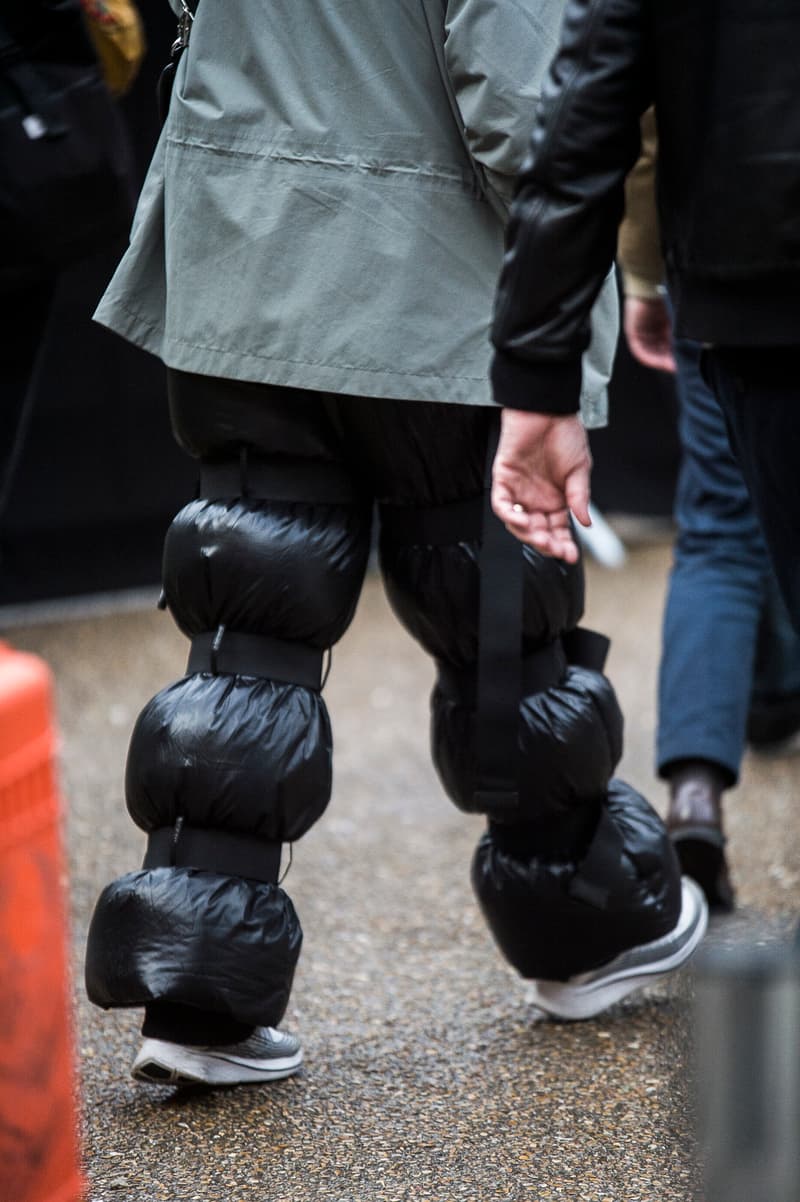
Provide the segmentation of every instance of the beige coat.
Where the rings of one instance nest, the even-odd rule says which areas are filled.
[[[659,296],[666,274],[660,243],[660,233],[656,201],[655,180],[657,153],[657,136],[654,111],[651,107],[644,115],[641,122],[642,146],[640,157],[627,178],[625,188],[625,216],[619,231],[617,260],[622,272],[626,296],[651,299]]]

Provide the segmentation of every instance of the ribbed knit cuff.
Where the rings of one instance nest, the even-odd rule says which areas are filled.
[[[490,376],[495,403],[507,408],[561,416],[579,412],[582,376],[581,359],[556,363],[528,360],[496,351],[491,362]]]

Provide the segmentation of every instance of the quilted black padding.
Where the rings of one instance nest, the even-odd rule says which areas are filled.
[[[370,510],[361,506],[323,505],[255,500],[220,501],[198,500],[187,505],[174,520],[166,536],[163,565],[163,585],[166,600],[178,626],[190,637],[224,624],[230,629],[303,642],[324,649],[339,640],[351,619],[366,566],[369,543]]]
[[[99,899],[90,925],[85,975],[88,996],[95,1004],[108,1008],[140,1006],[154,1000],[181,1002],[257,1025],[278,1025],[285,1012],[302,941],[301,927],[289,897],[277,886],[193,869],[157,868],[127,874],[106,887]]]
[[[502,953],[524,978],[562,980],[610,961],[624,949],[659,938],[675,927],[681,908],[680,868],[661,820],[646,800],[626,783],[612,778],[601,804],[619,837],[619,847],[613,851],[604,883],[608,893],[604,905],[593,904],[584,896],[572,894],[570,887],[591,849],[593,832],[572,850],[557,856],[538,853],[529,828],[524,839],[517,837],[514,828],[493,826],[480,840],[473,859],[472,882],[483,914]]]
[[[175,622],[189,637],[212,631],[258,636],[321,651],[336,642],[353,616],[369,552],[372,500],[387,508],[439,506],[481,496],[490,413],[466,406],[340,398],[170,373],[172,417],[177,437],[194,454],[244,471],[251,452],[268,464],[284,458],[283,495],[275,500],[242,487],[242,497],[190,501],[171,525],[164,551],[164,593]],[[612,687],[601,673],[559,659],[551,686],[524,696],[516,711],[519,734],[519,808],[493,820],[476,854],[472,876],[484,913],[504,953],[525,975],[568,976],[670,928],[679,899],[679,871],[662,823],[639,795],[610,779],[621,753],[622,719]],[[204,667],[166,687],[144,707],[131,737],[126,774],[126,803],[135,822],[146,832],[183,825],[205,832],[205,866],[218,869],[213,831],[282,843],[297,841],[324,812],[331,788],[331,731],[325,704],[316,689],[240,670],[215,675]],[[126,874],[102,892],[89,933],[87,983],[91,999],[107,1007],[169,1001],[231,1015],[239,1021],[275,1025],[285,1008],[302,934],[290,902],[277,885],[173,865]],[[451,677],[447,692],[435,685],[432,700],[432,753],[448,794],[462,809],[475,809],[475,713],[480,541],[475,527],[444,545],[404,542],[409,527],[388,522],[381,538],[381,562],[389,601],[405,626]],[[583,571],[525,549],[522,651],[526,656],[574,629],[583,613]],[[566,892],[605,808],[624,835],[624,851],[612,874],[613,908],[601,912]],[[315,464],[321,478],[345,477],[352,503],[314,500]],[[295,474],[308,499],[286,500]]]
[[[592,803],[602,793],[621,756],[623,722],[614,691],[605,676],[585,668],[569,666],[561,683],[523,698],[519,711],[519,810],[506,816],[508,822],[523,822],[567,813],[580,804]],[[448,796],[464,811],[475,811],[474,793],[476,784],[475,748],[476,739],[474,706],[453,700],[435,687],[432,699],[431,736],[435,763]]]
[[[479,584],[478,543],[466,541],[453,546],[403,546],[383,537],[381,541],[381,566],[388,599],[400,621],[432,656],[461,668],[474,663],[477,658],[477,623]],[[532,651],[578,625],[583,612],[584,598],[582,565],[569,565],[525,548],[525,559],[522,647],[524,653]]]
[[[128,810],[138,826],[147,831],[173,824],[179,816],[194,826],[226,829],[238,833],[250,833],[275,842],[292,842],[300,838],[326,809],[331,789],[331,732],[327,710],[319,694],[302,687],[246,677],[199,673],[180,680],[153,697],[139,716],[130,743],[125,779]]]

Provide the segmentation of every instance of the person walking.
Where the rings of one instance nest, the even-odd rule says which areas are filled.
[[[144,1006],[143,1040],[132,1069],[143,1082],[271,1080],[298,1071],[303,1055],[296,1036],[280,1031],[302,939],[299,917],[281,883],[282,848],[299,840],[329,804],[332,736],[322,692],[333,647],[352,617],[369,555],[372,511],[377,503],[384,584],[397,617],[437,663],[432,703],[432,753],[445,790],[458,807],[488,816],[471,871],[478,900],[501,949],[551,1015],[582,1019],[686,961],[705,931],[706,909],[700,890],[682,877],[664,826],[644,798],[612,775],[621,751],[622,719],[603,670],[604,640],[578,627],[584,603],[581,565],[558,563],[519,545],[490,514],[486,488],[497,424],[488,384],[488,327],[507,205],[540,82],[557,40],[561,4],[530,0],[512,7],[484,0],[399,0],[387,8],[357,0],[344,6],[299,0],[200,2],[175,78],[166,124],[140,201],[130,247],[98,311],[98,319],[167,363],[171,422],[178,441],[199,463],[199,491],[174,520],[165,541],[163,602],[191,643],[186,675],[148,702],[133,731],[126,771],[127,808],[148,837],[144,864],[103,889],[90,926],[86,960],[87,993],[101,1007]],[[599,310],[582,403],[587,421],[597,421],[616,335],[612,283]]]
[[[795,548],[800,530],[800,479],[796,470],[800,437],[799,386],[795,366],[800,326],[800,233],[795,204],[800,175],[800,103],[796,99],[794,48],[800,28],[800,14],[793,5],[776,5],[766,13],[758,0],[722,5],[690,0],[568,0],[560,48],[552,63],[513,203],[492,331],[494,396],[507,410],[494,473],[494,505],[510,530],[539,549],[556,556],[575,553],[568,509],[585,524],[591,460],[577,412],[581,381],[580,356],[588,338],[588,314],[614,257],[627,177],[639,154],[641,114],[654,103],[659,139],[658,208],[675,332],[705,346],[703,370],[724,412],[728,434],[762,528],[771,561],[792,621],[800,630],[800,576]],[[663,326],[648,333],[655,348],[669,353],[669,333]],[[680,87],[673,79],[680,63]]]
[[[726,855],[723,815],[724,794],[737,784],[747,739],[759,747],[777,746],[800,726],[800,637],[792,630],[772,574],[763,538],[740,468],[731,453],[722,410],[701,373],[702,346],[691,338],[672,338],[672,317],[666,292],[655,193],[657,142],[653,109],[642,119],[642,152],[625,185],[625,215],[620,227],[617,260],[622,272],[625,301],[625,329],[630,350],[646,367],[675,372],[679,410],[678,426],[682,456],[675,501],[676,542],[665,607],[659,677],[656,758],[658,774],[669,783],[669,806],[666,821],[684,870],[701,884],[711,907],[726,911],[734,906],[734,891]]]

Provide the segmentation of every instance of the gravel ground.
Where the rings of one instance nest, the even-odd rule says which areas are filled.
[[[41,653],[55,670],[63,748],[63,787],[67,802],[77,1027],[89,1202],[402,1202],[485,1202],[497,1198],[529,1202],[686,1202],[700,1198],[690,1095],[692,975],[688,970],[621,1003],[597,1020],[570,1026],[545,1021],[492,943],[472,900],[467,868],[483,822],[460,814],[446,800],[427,757],[427,698],[432,666],[392,619],[376,577],[369,578],[353,628],[337,648],[327,693],[337,744],[334,796],[326,815],[296,848],[286,884],[303,921],[306,941],[285,1026],[302,1035],[307,1062],[301,1075],[283,1083],[218,1091],[143,1087],[126,1077],[139,1032],[136,1012],[103,1013],[88,1005],[81,989],[81,960],[91,906],[104,883],[139,863],[144,842],[122,805],[122,772],[130,728],[143,702],[182,671],[186,646],[168,618],[152,609],[21,627],[9,632],[13,645]],[[740,904],[736,915],[713,924],[711,941],[772,940],[787,935],[800,908],[800,831],[794,794],[799,760],[788,754],[776,759],[750,758],[729,806],[730,847]],[[655,679],[668,546],[636,549],[618,573],[590,566],[588,623],[614,637],[609,668],[628,720],[622,774],[663,809],[665,796],[652,771]]]

